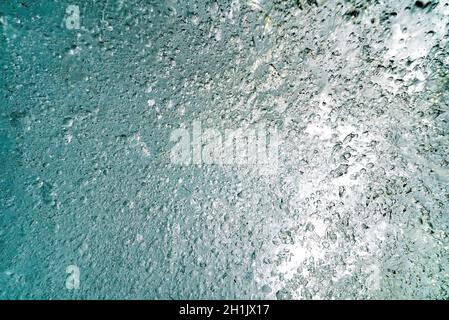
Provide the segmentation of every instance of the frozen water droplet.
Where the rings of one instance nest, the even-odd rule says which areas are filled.
[[[63,123],[63,127],[68,128],[70,128],[73,124],[73,120],[74,122],[73,118],[69,117],[65,117],[67,118],[64,118]]]

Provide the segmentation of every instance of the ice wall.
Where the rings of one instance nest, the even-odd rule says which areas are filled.
[[[164,1],[115,0],[0,1],[0,298],[229,298],[308,299],[449,298],[449,44],[449,1],[324,1],[302,0]],[[174,142],[169,139],[175,130],[184,129],[192,134],[194,120],[225,135],[226,130],[249,129],[262,124],[279,132],[279,150],[275,173],[264,174],[253,164],[174,164],[170,157]],[[69,285],[70,265],[79,269],[78,289]]]

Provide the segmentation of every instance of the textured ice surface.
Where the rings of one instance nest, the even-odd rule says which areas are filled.
[[[449,6],[447,0],[360,1],[290,0],[176,1],[110,0],[0,1],[0,298],[267,298],[271,299],[402,298],[449,298]],[[193,120],[221,131],[265,123],[281,131],[277,174],[264,175],[250,166],[174,165],[170,160],[170,134],[177,128],[191,128]],[[67,287],[68,265],[80,268],[79,289]],[[79,25],[67,23],[74,11],[66,11],[71,5],[79,7]]]

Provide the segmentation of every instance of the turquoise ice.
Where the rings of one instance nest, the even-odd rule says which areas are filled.
[[[301,0],[163,1],[116,0],[0,1],[0,299],[114,299],[118,298],[173,299],[398,299],[449,299],[449,6],[448,1],[365,1]],[[253,165],[175,164],[170,157],[173,146],[170,135],[179,128],[190,130],[193,121],[220,132],[265,124],[280,131],[279,157],[275,174],[263,174]]]

